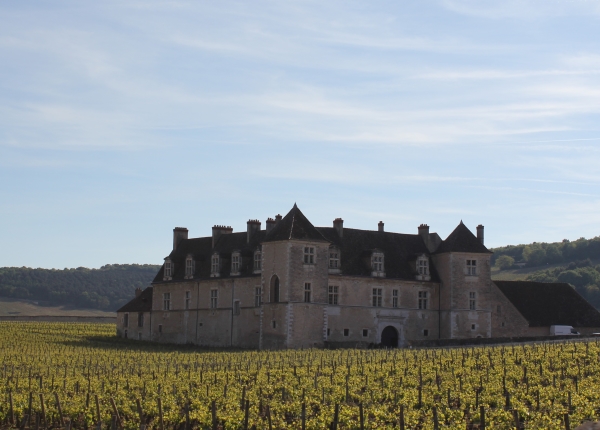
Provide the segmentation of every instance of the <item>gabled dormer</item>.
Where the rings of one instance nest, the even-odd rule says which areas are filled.
[[[262,270],[262,251],[260,247],[260,246],[254,251],[253,256],[253,269],[252,273],[256,274],[260,274]]]
[[[187,254],[185,262],[185,274],[184,279],[193,279],[195,274],[195,261],[192,254]]]
[[[163,279],[164,281],[168,281],[172,280],[174,271],[174,264],[169,256],[168,258],[165,258],[164,267]]]
[[[422,254],[417,257],[415,262],[416,280],[428,281],[431,280],[430,267],[430,262],[429,258],[426,254]]]
[[[241,271],[242,263],[242,256],[239,250],[236,250],[232,252],[231,257],[231,263],[230,276],[239,276]]]
[[[329,246],[329,274],[337,274],[341,273],[341,252],[338,246]]]
[[[221,258],[218,252],[214,252],[211,256],[211,268],[210,277],[220,277],[221,262]]]
[[[383,251],[379,249],[374,249],[371,254],[371,275],[375,277],[385,277],[385,257]]]

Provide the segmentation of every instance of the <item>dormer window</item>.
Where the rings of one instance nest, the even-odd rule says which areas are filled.
[[[373,251],[371,261],[372,272],[372,276],[381,277],[385,277],[384,260],[384,256],[383,252],[379,251]]]
[[[169,259],[165,259],[164,268],[164,275],[163,280],[170,280],[172,279],[174,266],[171,260]]]
[[[329,273],[335,274],[340,273],[341,264],[340,263],[340,252],[338,248],[333,247],[329,249]]]
[[[262,268],[262,254],[260,250],[256,250],[254,254],[254,258],[253,269],[254,273],[260,273]]]
[[[231,275],[238,275],[240,274],[241,260],[241,256],[239,252],[234,252],[233,254],[232,252],[231,265]]]
[[[219,254],[214,254],[212,255],[211,260],[211,277],[219,277],[220,275],[220,259]]]
[[[186,258],[185,279],[193,279],[195,271],[195,262],[191,255],[188,255]]]
[[[416,264],[417,274],[417,279],[420,280],[430,280],[429,261],[428,257],[426,255],[422,255],[417,258]]]

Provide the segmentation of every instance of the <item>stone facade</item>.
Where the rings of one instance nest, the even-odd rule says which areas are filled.
[[[187,239],[187,228],[174,229],[174,248],[148,290],[118,311],[118,335],[136,339],[207,346],[270,349],[324,347],[366,347],[379,344],[391,347],[404,346],[410,341],[518,336],[525,336],[537,331],[491,280],[490,253],[483,243],[483,226],[478,226],[476,238],[462,223],[443,241],[425,225],[419,226],[418,234],[410,235],[385,232],[381,221],[376,231],[345,229],[341,219],[336,219],[332,228],[317,228],[295,207],[285,216],[267,220],[267,230],[260,230],[260,222],[250,219],[246,233],[233,233],[230,227],[214,226],[212,238]],[[143,314],[143,324],[138,326],[138,314]],[[151,298],[142,303],[144,295]]]

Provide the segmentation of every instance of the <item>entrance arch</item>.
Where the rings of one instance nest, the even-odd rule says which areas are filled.
[[[394,348],[398,348],[398,332],[396,328],[392,326],[386,326],[383,330],[381,334],[381,345],[387,347]]]
[[[278,303],[280,299],[280,290],[279,279],[277,275],[273,275],[271,279],[270,286],[270,302],[273,303]]]

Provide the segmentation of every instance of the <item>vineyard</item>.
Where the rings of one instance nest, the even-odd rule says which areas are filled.
[[[597,420],[600,412],[600,344],[596,341],[577,341],[529,345],[465,348],[408,350],[311,350],[222,352],[179,346],[159,345],[115,338],[115,325],[91,325],[72,323],[0,323],[0,421],[3,428],[178,429],[258,429],[303,428],[372,429],[376,428],[439,429],[491,428],[563,429],[575,427],[586,420]]]

